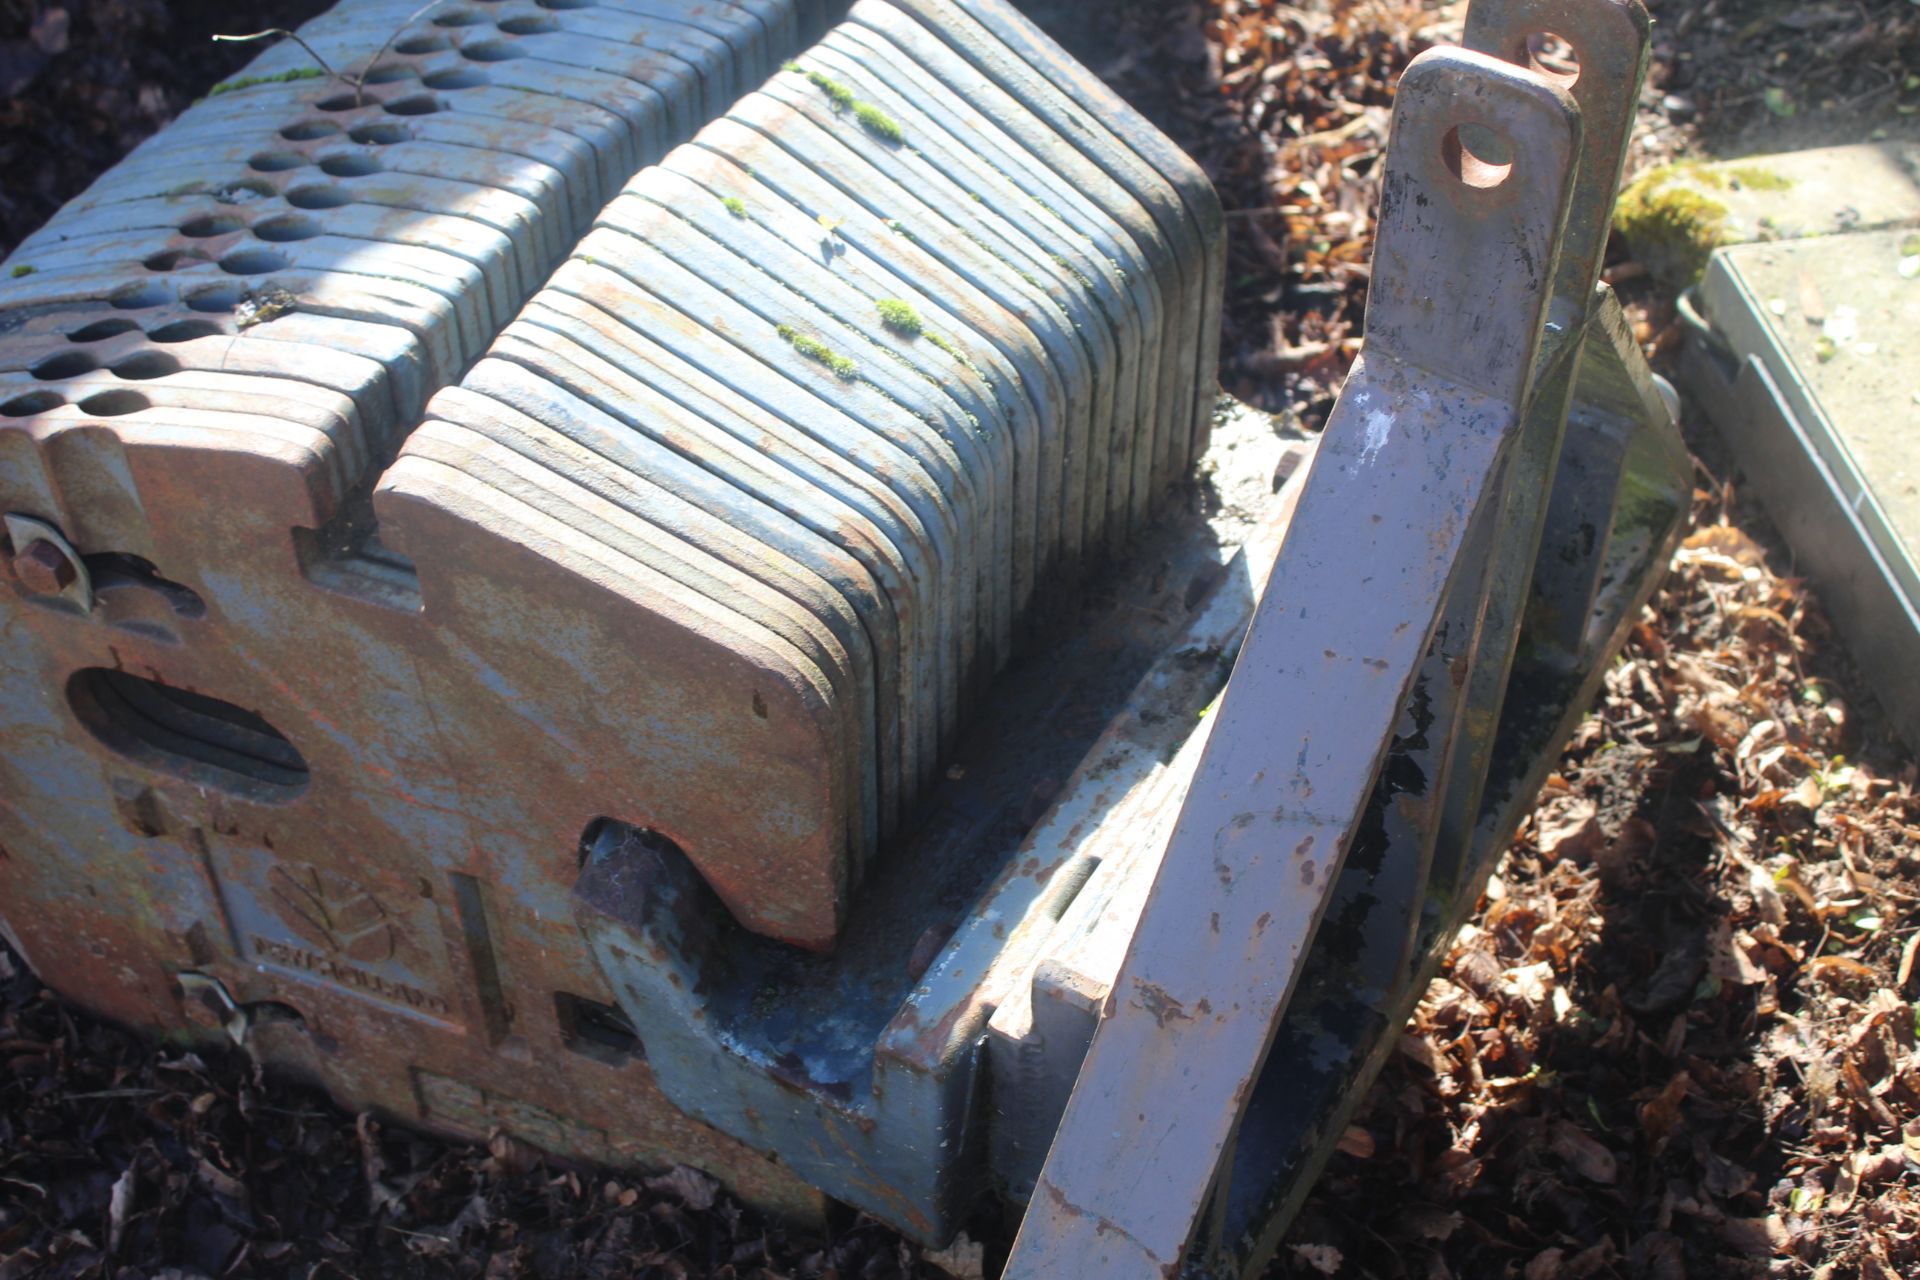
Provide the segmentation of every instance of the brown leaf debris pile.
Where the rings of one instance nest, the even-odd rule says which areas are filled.
[[[1920,936],[1915,877],[1920,871],[1920,807],[1913,764],[1848,762],[1861,738],[1841,683],[1819,656],[1833,644],[1804,585],[1775,573],[1767,551],[1725,518],[1731,494],[1717,485],[1699,493],[1695,527],[1595,707],[1456,945],[1293,1236],[1290,1273],[1398,1276],[1821,1276],[1883,1280],[1920,1274],[1920,1070],[1911,982]]]
[[[654,1177],[597,1175],[551,1167],[535,1152],[502,1133],[485,1148],[444,1143],[341,1113],[321,1095],[254,1072],[240,1055],[152,1045],[62,1008],[0,945],[0,1280],[297,1276],[307,1278],[446,1276],[490,1280],[561,1276],[609,1280],[889,1280],[931,1274],[893,1233],[861,1221],[827,1241],[794,1239],[755,1220],[704,1174],[685,1168]]]

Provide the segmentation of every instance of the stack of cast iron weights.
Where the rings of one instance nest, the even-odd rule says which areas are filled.
[[[650,609],[744,659],[768,685],[811,690],[848,804],[848,837],[855,867],[902,822],[985,683],[1019,645],[1034,603],[1150,522],[1207,443],[1223,269],[1219,206],[1198,169],[1121,102],[996,5],[938,0],[860,0],[841,25],[612,198],[591,231],[459,385],[436,396],[382,487],[476,510],[498,535],[531,544],[569,532],[608,555],[598,568]]]
[[[0,289],[0,507],[48,522],[72,547],[160,560],[145,513],[166,499],[126,467],[155,448],[269,454],[301,478],[288,522],[312,532],[303,572],[325,582],[325,555],[347,549],[414,590],[399,544],[420,560],[434,551],[404,536],[416,500],[516,546],[544,545],[527,512],[591,542],[626,596],[749,672],[740,700],[766,713],[763,685],[801,691],[809,772],[825,770],[855,876],[936,773],[968,708],[1028,633],[1033,606],[1144,528],[1207,444],[1224,259],[1218,200],[1193,162],[999,0],[655,0],[451,0],[420,13],[415,0],[343,0],[117,165],[11,256]],[[194,739],[194,717],[162,708],[154,734]]]
[[[337,503],[371,476],[431,395],[479,355],[615,190],[819,33],[829,17],[823,0],[746,0],[693,4],[637,0],[450,0],[421,14],[418,0],[346,0],[250,66],[108,172],[12,254],[0,283],[0,423],[10,509],[57,512],[70,538],[94,545],[139,546],[138,520],[103,530],[112,513],[58,494],[39,458],[62,433],[106,419],[123,440],[243,433],[325,459],[327,496]]]

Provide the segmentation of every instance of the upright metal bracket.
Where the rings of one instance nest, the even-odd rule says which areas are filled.
[[[1222,1168],[1230,1165],[1236,1130],[1348,853],[1360,836],[1391,738],[1455,591],[1473,577],[1469,603],[1452,611],[1476,628],[1487,597],[1484,568],[1468,550],[1499,541],[1503,473],[1521,430],[1554,284],[1579,144],[1579,109],[1563,88],[1484,54],[1447,48],[1418,57],[1401,78],[1383,187],[1366,345],[1329,422],[1304,495],[1222,702],[1212,735],[1015,1245],[1008,1277],[1166,1277],[1179,1271]],[[1506,164],[1474,156],[1462,135],[1501,141]],[[1437,780],[1407,780],[1411,795],[1435,795]]]
[[[1596,282],[1647,54],[1649,22],[1638,0],[1477,0],[1467,18],[1467,43],[1570,91],[1585,128],[1571,156],[1570,198],[1529,381],[1502,460],[1440,454],[1477,492],[1466,538],[1456,537],[1459,512],[1433,508],[1433,549],[1450,545],[1459,556],[1381,759],[1376,732],[1342,690],[1323,693],[1321,720],[1305,698],[1268,702],[1242,675],[1254,661],[1310,663],[1270,626],[1254,626],[1148,908],[1161,927],[1140,927],[1006,1275],[1256,1275],[1263,1269],[1483,881],[1588,701],[1684,526],[1690,469],[1672,417],[1610,291]],[[1369,320],[1369,362],[1397,339],[1381,299],[1411,300],[1471,344],[1484,327],[1484,296],[1433,286],[1387,222],[1396,180],[1389,176]],[[1322,872],[1272,838],[1289,805],[1265,812],[1278,773],[1310,819],[1334,782],[1341,807],[1366,790],[1359,821],[1301,837],[1337,836],[1336,872]],[[1314,566],[1299,540],[1337,547],[1314,512],[1351,496],[1342,482],[1315,476],[1261,614],[1338,597],[1294,575]],[[1322,448],[1357,434],[1367,446],[1379,389],[1370,376],[1344,393]],[[1407,112],[1437,110],[1411,67],[1396,112],[1390,175],[1418,165],[1408,153],[1432,144],[1404,126]],[[1432,118],[1461,183],[1494,176],[1459,155],[1458,106],[1471,92],[1456,86],[1454,105]],[[1314,748],[1316,723],[1373,765],[1363,789]],[[1573,47],[1578,74],[1558,75],[1541,66],[1534,50],[1549,32]],[[1258,908],[1256,935],[1226,953],[1220,931]],[[1359,627],[1375,609],[1347,606],[1336,626]],[[1451,75],[1482,75],[1474,62],[1448,61]],[[1410,619],[1434,602],[1398,596]],[[1270,674],[1257,681],[1271,697],[1287,686]],[[1207,772],[1222,751],[1240,768]],[[1506,181],[1537,179],[1517,162]],[[1523,241],[1514,266],[1535,267]],[[1300,725],[1276,739],[1270,724]]]

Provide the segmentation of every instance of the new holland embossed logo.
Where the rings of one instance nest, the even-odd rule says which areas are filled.
[[[375,963],[393,958],[399,949],[400,936],[397,925],[370,891],[341,877],[325,875],[319,868],[310,865],[296,869],[276,865],[270,874],[271,894],[278,915],[301,939],[328,952],[364,962]]]
[[[442,986],[429,940],[433,934],[432,906],[427,899],[381,892],[313,864],[281,860],[265,849],[228,846],[216,850],[226,899],[238,936],[254,959],[266,965],[436,1017],[453,1015],[452,1004],[434,988]]]

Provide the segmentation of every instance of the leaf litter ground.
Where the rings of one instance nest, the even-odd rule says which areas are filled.
[[[1688,415],[1698,474],[1693,527],[1665,582],[1358,1114],[1275,1263],[1275,1276],[1810,1276],[1875,1280],[1920,1274],[1920,1066],[1912,998],[1920,932],[1920,777],[1878,723],[1870,694],[1713,438]],[[315,1092],[255,1072],[238,1054],[156,1047],[66,1008],[0,953],[0,1276],[472,1276],[895,1277],[975,1271],[972,1249],[930,1258],[862,1219],[813,1240],[759,1222],[701,1174],[588,1176],[501,1136],[485,1148],[440,1142],[341,1113]],[[1361,338],[1375,179],[1396,75],[1421,47],[1458,36],[1459,5],[1124,0],[1102,24],[1077,23],[1066,0],[1034,0],[1029,10],[1207,166],[1229,211],[1231,277],[1220,375],[1227,390],[1310,429],[1322,422]],[[1788,7],[1656,2],[1656,55],[1631,165],[1831,137],[1833,124],[1913,135],[1920,12],[1903,0]],[[194,7],[120,1],[83,8],[0,0],[0,74],[10,181],[0,201],[0,244],[10,243],[243,56],[201,57],[193,43],[151,37],[212,22]],[[1657,362],[1677,345],[1670,304],[1629,260],[1609,265]]]

